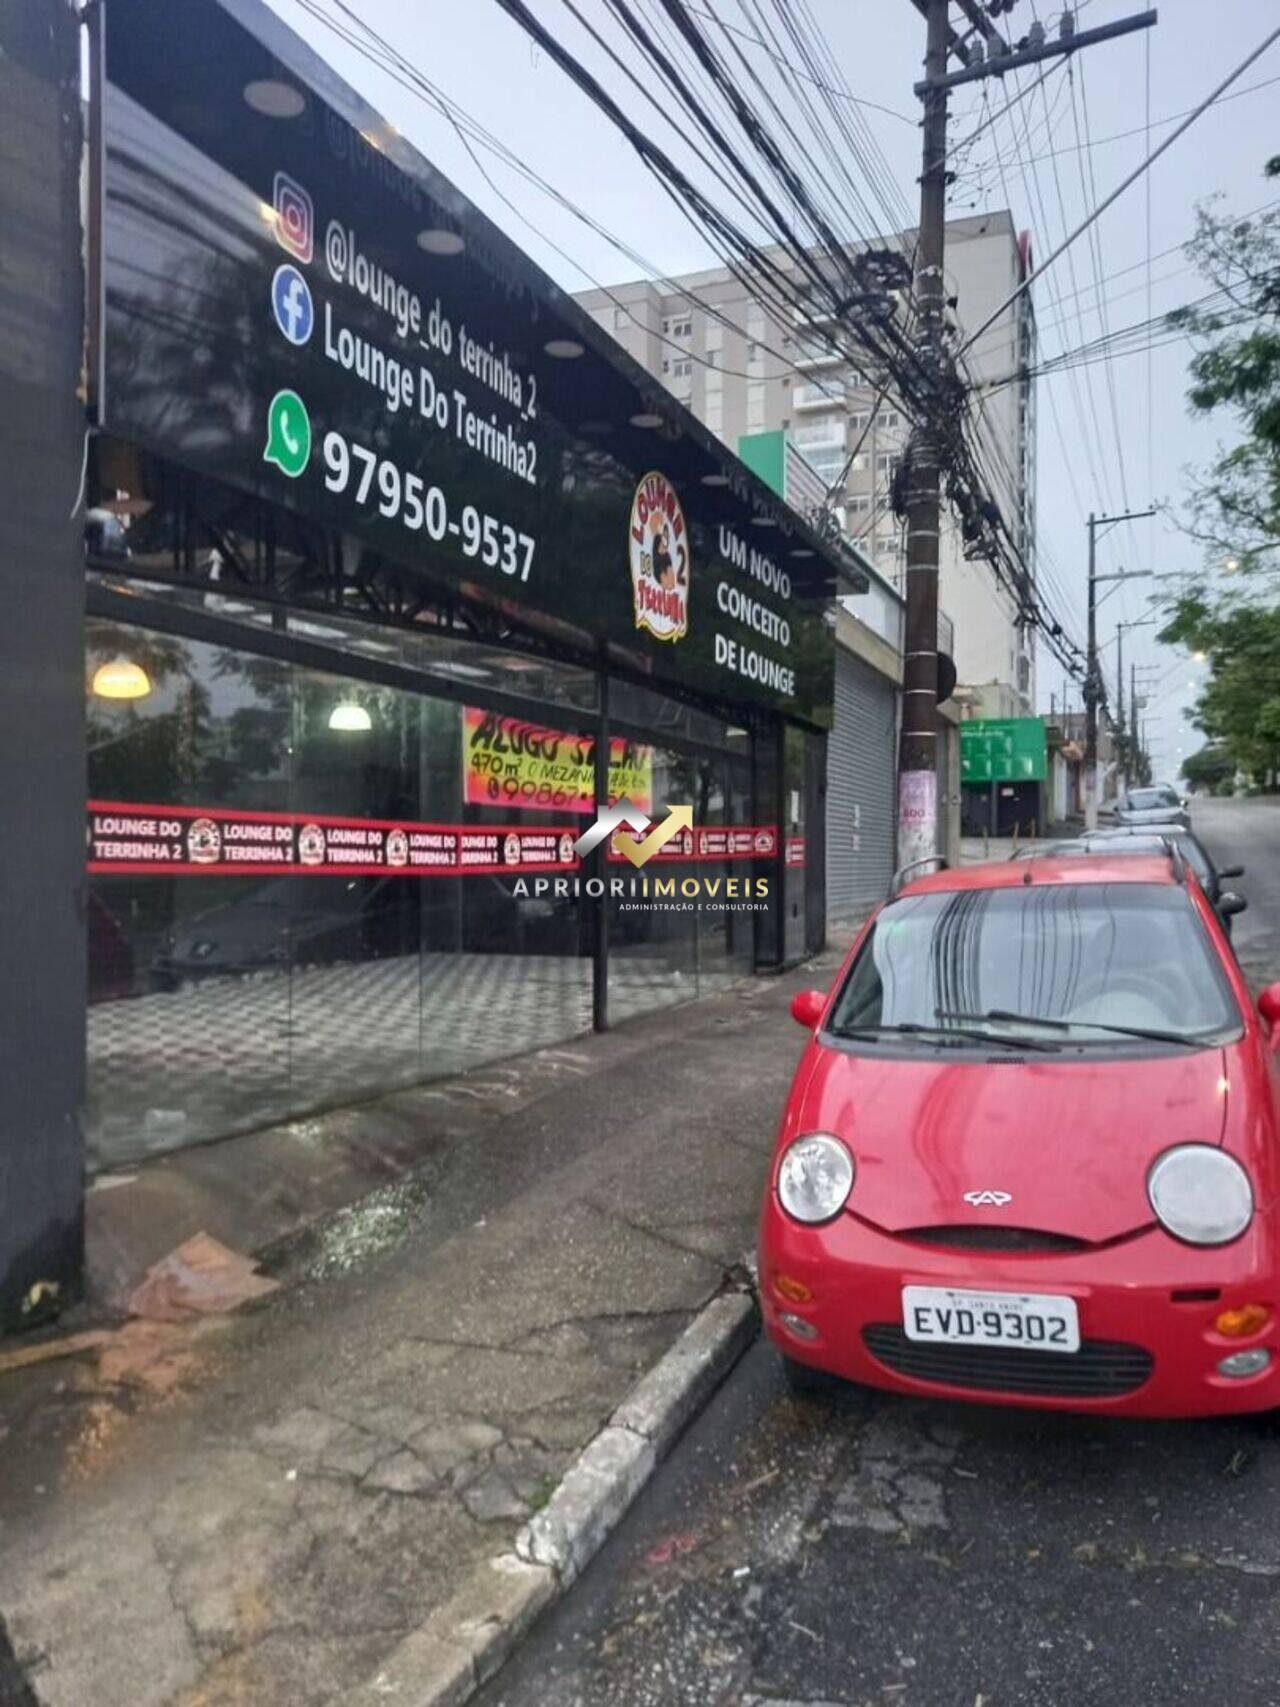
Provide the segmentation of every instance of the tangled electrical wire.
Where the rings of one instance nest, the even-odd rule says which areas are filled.
[[[560,1],[631,90],[625,105],[525,0],[497,0],[502,8],[615,126],[669,197],[710,244],[730,274],[782,324],[805,325],[807,339],[859,368],[881,394],[891,396],[914,427],[890,494],[896,514],[904,514],[909,469],[925,434],[942,470],[944,492],[957,517],[964,553],[985,560],[1014,605],[1020,622],[1037,628],[1065,670],[1082,678],[1086,658],[1038,584],[1023,543],[999,503],[1000,460],[982,420],[980,398],[964,360],[957,358],[955,328],[941,341],[922,325],[908,240],[877,235],[910,224],[886,164],[805,0],[738,0],[758,44],[770,54],[788,102],[760,77],[740,43],[744,30],[726,25],[716,0],[694,9],[683,0],[598,0],[629,46],[621,54],[573,0]],[[652,130],[655,118],[678,138],[716,188],[695,181]]]

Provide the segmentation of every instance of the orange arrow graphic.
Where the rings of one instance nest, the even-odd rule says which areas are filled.
[[[643,840],[637,843],[631,835],[624,831],[617,831],[614,840],[614,847],[634,866],[638,868],[642,866],[681,830],[692,830],[693,814],[692,805],[679,805],[670,807],[665,821],[651,830]]]

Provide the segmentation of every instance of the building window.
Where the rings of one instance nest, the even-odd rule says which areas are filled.
[[[834,482],[842,475],[846,460],[846,454],[842,446],[828,446],[807,450],[803,453],[811,468],[828,484]]]
[[[845,507],[852,514],[866,514],[870,512],[872,505],[872,500],[870,494],[857,494],[848,496]]]
[[[849,415],[850,426],[856,431],[864,431],[869,427],[871,418],[869,411],[861,411]]]
[[[674,377],[688,377],[691,372],[691,358],[664,358],[662,362],[662,374]]]
[[[900,423],[899,411],[884,409],[877,414],[876,423],[878,427],[887,428],[897,428]]]
[[[613,325],[615,330],[625,329],[631,322],[631,316],[629,312],[624,306],[616,305],[613,311]]]
[[[666,336],[678,339],[687,339],[691,337],[692,326],[690,316],[670,317],[663,320],[663,332]]]
[[[901,453],[891,452],[877,453],[875,459],[875,469],[878,474],[891,476],[896,472],[901,460]]]

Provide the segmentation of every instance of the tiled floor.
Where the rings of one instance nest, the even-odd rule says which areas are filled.
[[[89,1010],[90,1160],[99,1168],[263,1125],[424,1079],[444,1076],[579,1035],[591,1026],[591,962],[575,957],[452,954],[401,957],[208,981],[176,991],[99,1004]],[[617,1020],[711,992],[743,975],[740,968],[695,974],[672,967],[664,957],[626,954],[613,961],[610,973],[610,1015]]]

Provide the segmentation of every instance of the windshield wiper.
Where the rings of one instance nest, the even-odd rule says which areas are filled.
[[[1002,1009],[990,1009],[981,1014],[973,1013],[938,1011],[938,1017],[965,1021],[988,1020],[1019,1024],[1038,1025],[1061,1031],[1069,1031],[1078,1027],[1102,1031],[1117,1035],[1178,1044],[1197,1048],[1206,1046],[1205,1040],[1157,1028],[1121,1025],[1085,1020],[1071,1021],[1056,1017],[1025,1015]]]
[[[898,1022],[869,1026],[828,1028],[833,1036],[862,1040],[869,1039],[875,1040],[886,1034],[933,1040],[973,1041],[986,1045],[992,1044],[1008,1048],[1056,1052],[1060,1046],[1056,1043],[1035,1039],[1015,1039],[975,1028],[937,1025],[933,1026],[912,1022]],[[987,1016],[964,1016],[981,1018]]]

